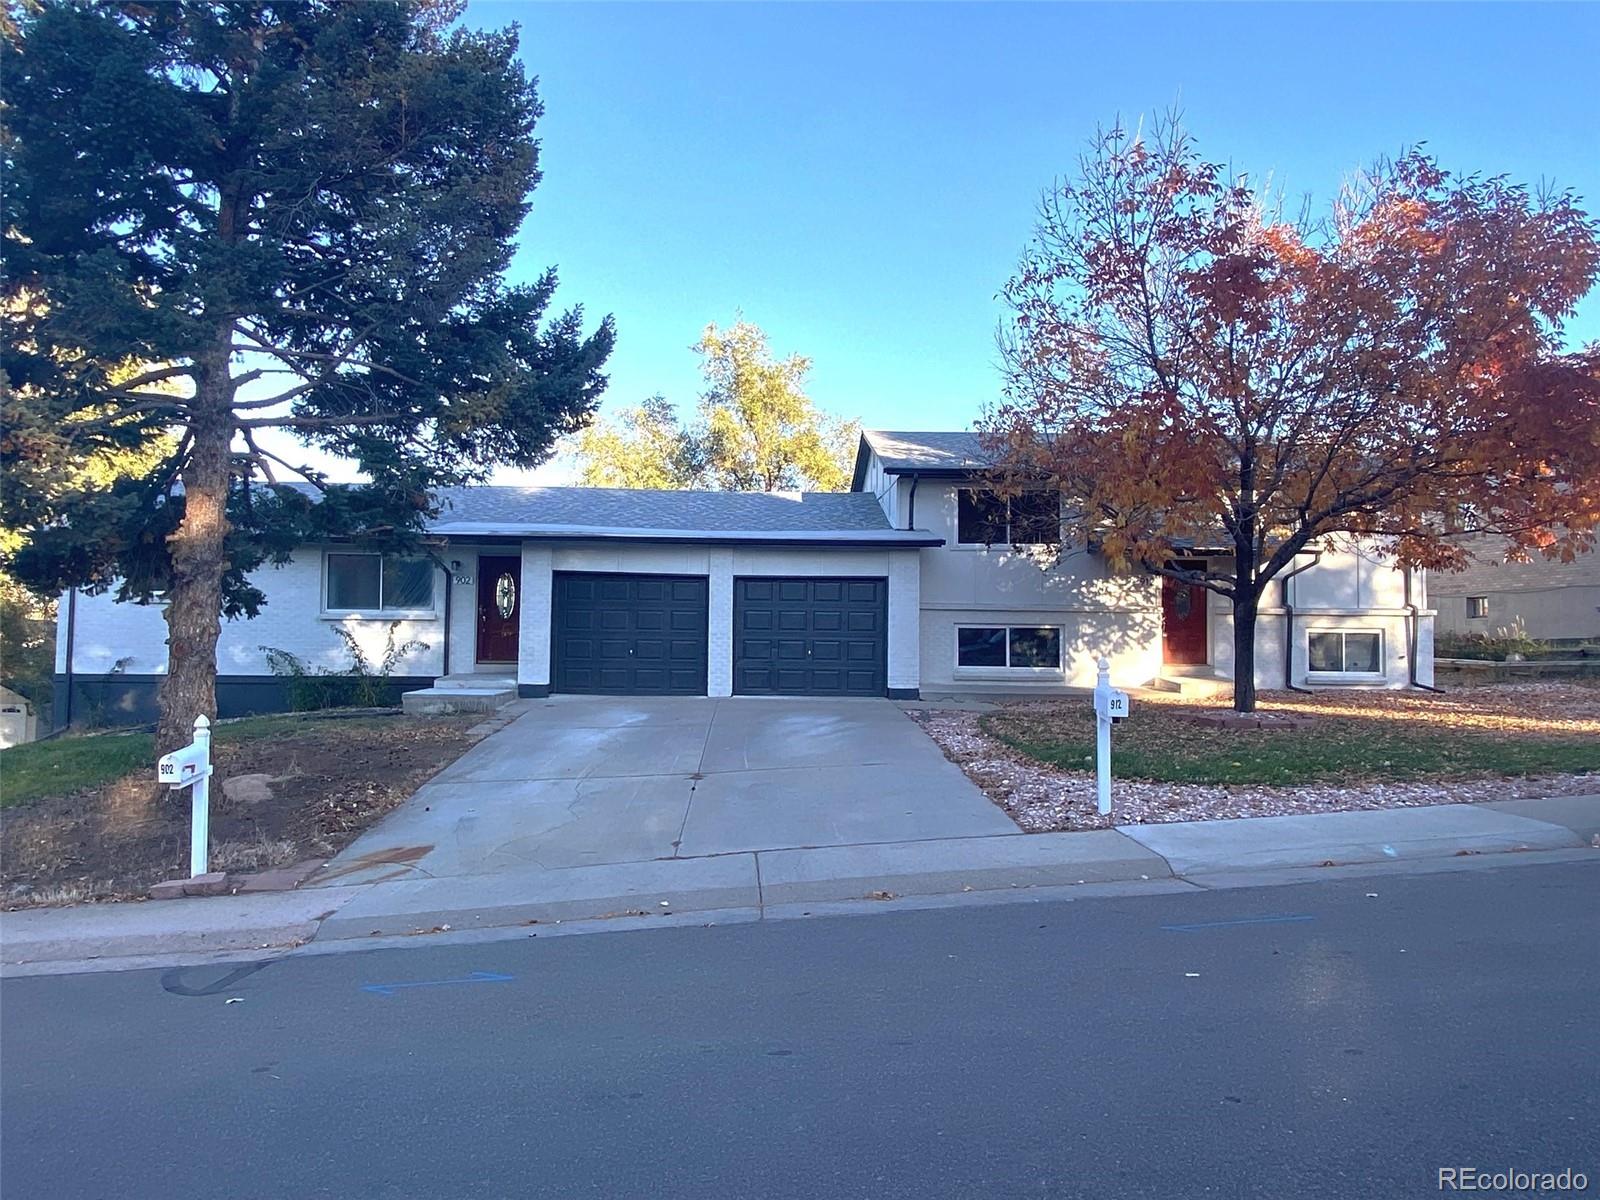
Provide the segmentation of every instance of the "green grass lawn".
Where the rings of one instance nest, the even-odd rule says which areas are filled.
[[[1553,721],[1549,729],[1527,728],[1528,722],[1501,729],[1451,722],[1448,710],[1431,712],[1408,698],[1388,713],[1341,714],[1337,708],[1319,710],[1312,726],[1290,731],[1239,731],[1208,728],[1187,721],[1174,705],[1136,700],[1132,716],[1113,733],[1113,770],[1116,777],[1172,783],[1285,785],[1316,782],[1600,772],[1600,737],[1590,730],[1566,728]],[[981,718],[983,730],[1017,751],[1040,762],[1068,770],[1094,770],[1094,717],[1087,702],[1012,706]],[[1282,712],[1298,707],[1291,701],[1270,706]]]
[[[67,736],[0,750],[0,808],[23,804],[45,796],[61,795],[113,781],[132,772],[147,770],[154,776],[155,760],[152,734],[144,731]],[[314,722],[338,719],[340,729],[354,729],[364,724],[394,720],[383,716],[336,718],[323,714],[287,714],[258,717],[220,723],[215,727],[214,740],[219,746],[302,730]]]

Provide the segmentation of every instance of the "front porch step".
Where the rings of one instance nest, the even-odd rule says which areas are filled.
[[[459,713],[494,713],[517,698],[516,685],[503,685],[486,687],[438,686],[406,692],[401,696],[403,712],[411,715],[432,716]]]
[[[1150,683],[1151,690],[1178,694],[1186,698],[1198,699],[1232,695],[1232,681],[1211,675],[1196,675],[1165,672]]]
[[[516,680],[514,674],[474,673],[456,673],[436,678],[432,687],[439,689],[495,689],[508,688],[514,691],[516,687]]]

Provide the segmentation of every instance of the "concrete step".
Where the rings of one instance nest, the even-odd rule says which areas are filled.
[[[1150,686],[1152,690],[1177,694],[1189,698],[1205,698],[1232,695],[1232,681],[1211,676],[1162,675],[1153,681]]]
[[[466,687],[462,686],[434,687],[406,692],[402,696],[402,709],[407,714],[423,716],[459,713],[494,713],[517,698],[515,686]]]
[[[464,689],[509,688],[515,691],[516,681],[514,674],[470,673],[465,672],[436,677],[433,688]]]

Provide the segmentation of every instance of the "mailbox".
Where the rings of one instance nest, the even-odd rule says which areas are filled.
[[[199,779],[210,774],[209,747],[193,743],[163,756],[158,761],[158,782],[169,786],[182,787],[190,785]]]
[[[1096,786],[1098,811],[1102,814],[1111,813],[1111,727],[1129,716],[1129,697],[1127,692],[1111,687],[1109,660],[1102,656],[1098,661],[1097,681],[1093,694],[1093,705],[1096,716]]]
[[[194,742],[163,756],[157,762],[157,783],[179,788],[190,788],[192,813],[191,834],[191,877],[207,874],[209,858],[209,779],[213,770],[210,757],[211,736],[210,721],[203,713],[194,721]]]
[[[1127,692],[1108,688],[1103,690],[1096,689],[1095,698],[1095,710],[1097,716],[1115,721],[1119,721],[1129,716],[1129,697]]]

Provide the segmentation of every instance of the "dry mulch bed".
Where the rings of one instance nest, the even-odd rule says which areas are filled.
[[[473,718],[418,719],[389,714],[376,716],[283,718],[284,729],[232,743],[217,740],[210,805],[212,870],[257,871],[307,859],[331,857],[475,742]],[[144,897],[156,882],[188,874],[190,803],[187,792],[171,791],[152,782],[153,769],[61,796],[45,796],[0,814],[0,906],[8,908]],[[263,776],[228,790],[224,782],[242,776]]]
[[[1097,813],[1092,759],[1079,771],[1040,761],[996,736],[996,730],[1053,730],[1067,742],[1093,724],[1089,698],[1007,702],[988,714],[951,710],[929,710],[911,714],[947,755],[1026,832],[1096,829],[1113,825],[1238,818],[1600,793],[1600,773],[1490,773],[1469,767],[1428,776],[1396,777],[1403,763],[1380,761],[1365,770],[1348,770],[1289,784],[1227,783],[1129,778],[1119,774],[1118,745],[1142,716],[1146,735],[1181,763],[1187,747],[1216,752],[1220,739],[1242,739],[1237,745],[1273,747],[1275,740],[1306,736],[1359,746],[1401,730],[1421,748],[1466,738],[1506,745],[1524,738],[1600,747],[1600,689],[1584,684],[1545,682],[1466,689],[1445,695],[1385,692],[1320,693],[1308,697],[1285,693],[1262,694],[1262,709],[1312,718],[1297,731],[1223,731],[1194,724],[1191,717],[1227,702],[1198,703],[1159,693],[1136,694],[1132,717],[1113,733],[1113,812],[1108,818]]]

